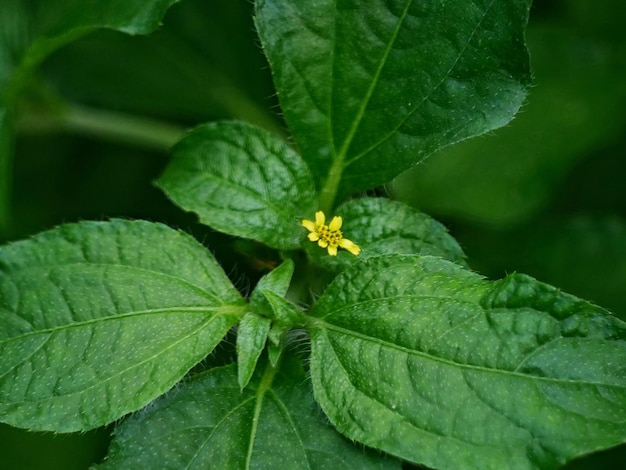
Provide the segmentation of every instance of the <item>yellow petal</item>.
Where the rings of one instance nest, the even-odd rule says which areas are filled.
[[[336,256],[337,254],[337,248],[335,245],[332,245],[328,246],[328,252],[330,256]]]
[[[316,223],[319,227],[320,226],[324,225],[325,221],[325,216],[323,212],[324,211],[317,211],[315,215]]]
[[[301,225],[311,232],[313,232],[316,230],[316,226],[314,222],[313,222],[309,220],[305,219],[301,221]]]
[[[308,239],[313,242],[318,241],[320,237],[318,233],[316,232],[312,232],[308,234]]]
[[[342,225],[342,217],[340,216],[334,216],[332,220],[329,225],[329,230],[331,231],[335,231],[340,230],[340,229]]]
[[[361,252],[361,248],[350,240],[348,239],[342,238],[339,242],[339,246],[347,250],[351,253],[356,256]]]
[[[327,241],[323,239],[319,239],[318,244],[321,248],[326,248],[328,246],[328,242]]]

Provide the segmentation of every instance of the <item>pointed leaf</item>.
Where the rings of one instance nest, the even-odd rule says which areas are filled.
[[[386,256],[361,264],[340,274],[310,311],[312,343],[311,371],[316,398],[337,429],[351,438],[409,460],[435,468],[458,469],[547,469],[556,467],[577,456],[622,443],[626,440],[626,324],[601,309],[524,275],[513,275],[493,283],[446,261],[432,257]]]
[[[250,310],[274,318],[274,311],[263,292],[265,289],[276,293],[283,297],[287,293],[293,274],[295,266],[292,260],[288,259],[260,279],[250,297]]]
[[[236,348],[237,348],[238,376],[238,382],[241,389],[243,390],[249,382],[256,367],[259,358],[265,346],[267,339],[271,324],[271,319],[249,312],[241,320],[238,326]]]
[[[329,256],[314,243],[305,244],[307,252],[315,262],[333,271],[343,270],[355,264],[383,254],[413,254],[438,256],[465,266],[465,255],[455,239],[451,236],[443,225],[430,217],[402,203],[383,198],[362,198],[349,201],[337,208],[334,214],[342,216],[343,224],[341,229],[343,236],[357,244],[361,249],[360,255],[355,256],[341,248],[336,256]]]
[[[263,294],[271,309],[274,321],[268,335],[269,340],[268,349],[270,364],[275,367],[286,345],[285,339],[287,335],[294,327],[303,326],[305,323],[305,318],[301,309],[284,297],[269,289],[263,289],[259,292]]]
[[[147,410],[128,419],[117,430],[106,461],[97,468],[104,470],[133,468],[242,469],[256,468],[307,469],[400,469],[399,463],[364,450],[361,446],[355,446],[332,429],[323,418],[313,399],[304,373],[300,367],[284,368],[274,378],[272,369],[268,368],[262,379],[257,376],[241,394],[234,365],[215,369],[184,382],[175,392],[159,400]]]
[[[282,344],[270,342],[268,345],[268,356],[269,362],[272,367],[277,367],[278,363],[283,352],[284,348]]]
[[[305,163],[288,145],[277,137],[259,128],[240,122],[219,122],[199,126],[192,131],[174,147],[172,161],[157,183],[178,206],[198,214],[200,221],[222,232],[259,241],[278,249],[294,249],[300,247],[301,237],[298,220],[313,210],[315,194],[313,180]]]
[[[519,109],[530,81],[529,61],[523,38],[531,0],[419,2],[408,0],[363,3],[355,1],[257,0],[257,27],[271,66],[278,94],[287,123],[322,192],[322,203],[332,203],[338,184],[340,197],[387,182],[437,149],[506,124]]]
[[[273,316],[275,319],[277,324],[290,327],[303,324],[304,319],[304,315],[301,309],[284,297],[269,289],[260,290],[267,300],[273,311]]]
[[[90,222],[61,226],[30,239],[0,248],[0,420],[14,426],[61,432],[84,430],[107,424],[145,405],[177,383],[188,370],[210,352],[245,311],[245,303],[209,252],[190,236],[155,223],[116,220],[108,223]]]
[[[528,31],[528,46],[532,52],[533,74],[536,85],[528,102],[513,124],[483,138],[472,140],[445,150],[427,165],[417,167],[394,182],[393,191],[397,198],[405,200],[430,213],[438,213],[484,226],[506,229],[529,223],[554,203],[555,194],[565,181],[570,181],[580,162],[589,160],[594,154],[607,156],[610,151],[607,142],[617,142],[626,132],[622,111],[626,105],[626,66],[621,22],[612,40],[600,38],[593,31],[593,16],[598,15],[608,23],[611,17],[623,19],[626,15],[617,11],[624,6],[621,1],[609,0],[597,4],[587,3],[585,8],[594,5],[584,16],[586,20],[572,24],[560,15],[551,16],[552,22],[538,21]],[[600,186],[606,190],[607,178],[602,176],[602,182],[590,190],[596,193]],[[573,2],[567,2],[562,9],[571,12],[576,9]],[[585,200],[591,199],[585,190],[582,196]],[[610,213],[610,209],[602,207],[601,212]],[[594,167],[601,168],[607,163],[599,163]],[[617,152],[622,156],[618,143]],[[624,170],[606,169],[611,172]],[[578,201],[571,201],[575,208]]]

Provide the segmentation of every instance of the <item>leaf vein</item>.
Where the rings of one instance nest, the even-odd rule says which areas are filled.
[[[467,39],[463,47],[449,68],[438,83],[432,89],[393,129],[376,142],[359,154],[350,159],[345,162],[345,167],[348,167],[368,154],[393,136],[403,126],[405,122],[413,116],[424,104],[443,84],[457,64],[469,45],[471,41],[494,4],[496,0],[492,0],[487,7],[483,15],[476,25]],[[355,177],[358,175],[352,175]]]
[[[599,386],[626,390],[626,385],[610,383],[611,384],[587,380],[577,380],[549,377],[531,376],[512,371],[499,369],[491,369],[486,367],[470,364],[457,363],[452,360],[434,356],[424,352],[399,345],[390,342],[379,338],[370,336],[328,323],[323,322],[326,329],[331,330],[346,336],[350,336],[363,341],[376,344],[381,347],[386,347],[407,354],[451,366],[457,367],[461,369],[478,371],[484,373],[498,374],[517,377],[526,380],[530,379],[541,382],[574,384],[578,385]]]

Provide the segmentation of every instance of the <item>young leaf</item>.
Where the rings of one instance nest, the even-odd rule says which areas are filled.
[[[269,289],[260,289],[257,287],[256,291],[264,296],[267,307],[273,320],[271,328],[268,334],[269,341],[268,346],[268,352],[270,363],[275,368],[285,346],[284,340],[287,334],[296,326],[301,326],[305,323],[303,311],[287,299],[273,290]]]
[[[278,364],[284,350],[283,344],[271,342],[268,345],[268,358],[269,362],[272,367],[277,367]],[[270,331],[270,340],[271,336],[272,331]]]
[[[305,244],[307,253],[319,264],[334,271],[338,271],[373,257],[383,254],[414,254],[439,256],[465,266],[465,255],[454,238],[450,236],[444,226],[430,217],[400,202],[392,201],[386,198],[362,198],[349,201],[338,207],[334,213],[343,217],[342,234],[362,248],[360,254],[355,256],[344,250],[339,250],[337,256],[329,256],[315,244]]]
[[[494,283],[439,258],[406,256],[384,256],[359,265],[339,275],[309,313],[312,342],[311,371],[315,395],[333,424],[348,437],[414,462],[445,469],[500,468],[532,469],[555,468],[574,457],[625,442],[626,432],[626,325],[604,310],[524,275],[513,275]]]
[[[236,347],[237,351],[237,358],[238,366],[237,368],[239,385],[242,391],[249,382],[256,367],[259,358],[265,346],[270,329],[271,323],[270,319],[249,311],[241,320],[238,326]]]
[[[264,295],[272,309],[272,315],[276,320],[277,324],[289,327],[296,325],[302,325],[304,320],[304,314],[298,307],[284,297],[269,289],[264,289],[260,292]]]
[[[302,310],[284,297],[268,289],[263,289],[261,292],[265,297],[271,308],[274,321],[268,335],[269,340],[268,347],[269,358],[271,366],[276,366],[281,355],[285,347],[285,336],[296,326],[302,326],[306,323]]]
[[[291,363],[289,369],[283,366],[275,376],[275,369],[268,366],[262,378],[257,376],[244,391],[240,392],[234,365],[214,369],[184,382],[174,393],[160,399],[146,411],[134,415],[117,428],[107,460],[97,468],[103,470],[134,468],[176,468],[199,469],[213,468],[234,469],[264,468],[299,469],[400,469],[399,462],[379,456],[351,443],[340,435],[326,422],[313,399],[304,373],[299,365]]]
[[[263,291],[268,290],[284,297],[288,290],[295,266],[293,261],[288,259],[260,279],[250,297],[250,307],[252,311],[265,315],[274,318],[274,311]]]
[[[329,210],[338,191],[340,199],[353,192],[385,183],[437,149],[506,124],[519,109],[530,81],[529,60],[523,37],[531,0],[418,2],[409,0],[361,3],[354,1],[258,0],[256,16],[259,33],[270,64],[286,121],[321,190],[322,208]]]
[[[305,163],[288,145],[277,137],[259,128],[240,122],[220,122],[202,125],[193,130],[174,147],[172,161],[157,183],[178,206],[198,214],[200,221],[222,232],[256,240],[278,249],[294,249],[300,246],[302,235],[298,223],[299,219],[314,210],[315,189],[311,175]]]
[[[275,367],[284,347],[282,339],[294,325],[303,323],[303,314],[301,310],[286,299],[284,297],[288,290],[294,270],[294,262],[289,259],[260,279],[250,298],[250,310],[265,315],[273,320],[267,335],[270,340],[268,344],[268,354],[271,365]]]
[[[145,405],[177,383],[190,368],[210,352],[245,311],[245,303],[208,251],[190,236],[156,223],[115,220],[108,223],[90,222],[61,226],[30,239],[0,248],[0,419],[13,426],[61,432],[84,430],[107,424]]]

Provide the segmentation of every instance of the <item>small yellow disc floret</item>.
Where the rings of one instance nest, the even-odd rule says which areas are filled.
[[[326,219],[323,211],[317,211],[315,215],[315,222],[305,219],[301,223],[309,232],[308,239],[313,242],[317,242],[321,248],[327,248],[329,256],[336,256],[338,247],[344,248],[354,255],[359,255],[361,248],[349,239],[344,238],[340,230],[342,225],[342,217],[338,216],[333,217],[329,225],[325,225]]]

